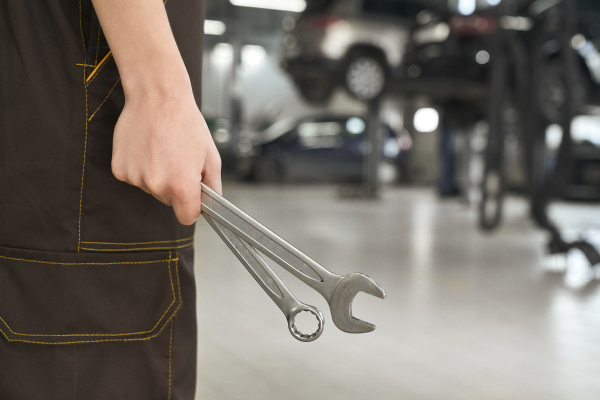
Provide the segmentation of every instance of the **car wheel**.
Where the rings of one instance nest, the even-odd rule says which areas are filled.
[[[282,167],[280,163],[276,160],[272,158],[262,158],[257,161],[253,174],[254,179],[259,182],[270,183],[275,183],[282,182],[284,177],[284,172]]]
[[[386,83],[386,72],[383,61],[379,57],[369,54],[353,57],[347,66],[345,77],[346,88],[352,96],[360,100],[368,101],[376,98],[382,93]]]

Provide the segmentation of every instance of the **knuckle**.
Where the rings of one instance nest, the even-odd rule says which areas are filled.
[[[116,179],[120,181],[126,182],[127,180],[127,175],[125,171],[125,168],[122,168],[120,164],[112,160],[111,165],[111,170]]]
[[[144,177],[142,180],[144,185],[148,190],[151,193],[159,196],[163,194],[165,190],[164,191],[164,186],[161,181],[153,177]]]
[[[175,197],[181,199],[187,199],[189,196],[189,185],[187,185],[183,182],[179,181],[178,182],[174,182],[169,185],[169,192]]]

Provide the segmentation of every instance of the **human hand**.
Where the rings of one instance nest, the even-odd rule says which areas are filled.
[[[112,171],[116,178],[140,188],[165,204],[172,206],[179,222],[185,225],[192,225],[201,213],[201,182],[221,194],[221,160],[204,119],[195,103],[191,90],[182,90],[183,93],[169,94],[162,93],[158,94],[143,93],[127,96],[125,106],[115,128],[113,143]]]

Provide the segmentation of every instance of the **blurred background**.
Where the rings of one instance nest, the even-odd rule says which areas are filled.
[[[273,267],[300,301],[320,307],[327,320],[323,337],[309,344],[291,338],[283,315],[204,220],[197,223],[197,262],[199,325],[198,399],[600,399],[600,391],[600,145],[600,0],[206,0],[202,110],[222,158],[225,197],[327,268],[339,274],[362,272],[374,278],[387,292],[386,300],[359,294],[354,303],[353,314],[378,326],[371,334],[349,335],[333,326],[326,301],[279,267]]]

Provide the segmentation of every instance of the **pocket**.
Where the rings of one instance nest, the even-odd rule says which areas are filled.
[[[174,317],[182,305],[177,253],[168,251],[156,252],[106,254],[72,253],[59,253],[14,249],[0,247],[0,333],[9,341],[45,344],[62,344],[142,341],[158,336]]]

